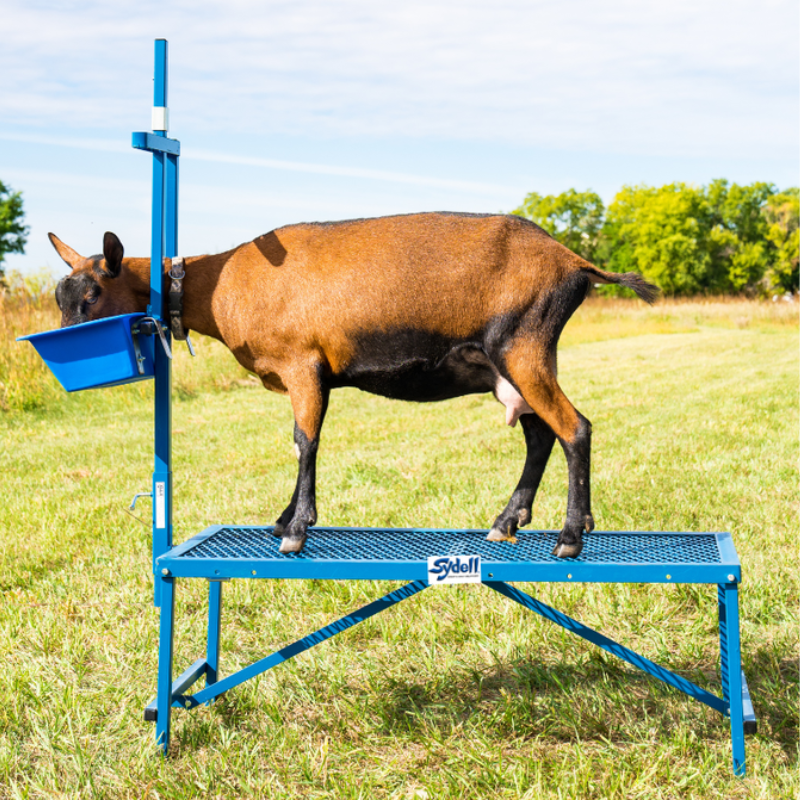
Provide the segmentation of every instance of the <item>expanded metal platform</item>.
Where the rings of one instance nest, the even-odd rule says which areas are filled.
[[[558,533],[519,531],[516,543],[486,541],[486,530],[410,529],[312,527],[303,552],[285,556],[278,551],[280,540],[272,535],[274,527],[213,526],[156,559],[156,572],[167,569],[173,577],[234,578],[301,578],[379,580],[426,580],[429,556],[478,555],[481,559],[481,578],[506,581],[623,582],[652,583],[728,583],[741,580],[741,568],[729,533],[627,532],[594,532],[584,536],[584,547],[578,559],[560,559],[551,555]]]
[[[557,537],[556,531],[518,533],[516,543],[486,541],[486,530],[409,529],[320,527],[310,529],[308,540],[301,554],[282,555],[273,527],[213,526],[155,559],[155,575],[161,614],[158,696],[145,710],[145,718],[156,722],[157,739],[164,749],[168,748],[171,707],[190,709],[212,701],[223,693],[429,587],[432,565],[443,562],[474,570],[471,582],[480,583],[703,703],[730,719],[734,773],[745,774],[744,734],[756,731],[756,720],[741,665],[737,590],[742,570],[729,533],[635,532],[595,532],[584,536],[584,549],[577,559],[560,559],[550,555]],[[530,596],[507,581],[534,582],[694,583],[716,585],[719,612],[721,697],[714,694]],[[223,679],[218,677],[222,581],[238,579],[408,580],[408,584]],[[172,682],[174,595],[176,580],[185,578],[204,578],[209,580],[209,617],[207,654]],[[207,685],[192,695],[188,690],[203,676]]]

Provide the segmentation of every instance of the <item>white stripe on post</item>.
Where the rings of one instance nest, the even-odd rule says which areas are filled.
[[[169,108],[156,106],[152,108],[152,129],[154,132],[161,131],[168,131]]]

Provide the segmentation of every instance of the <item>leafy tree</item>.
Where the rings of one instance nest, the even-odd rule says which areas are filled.
[[[540,226],[558,241],[583,258],[590,262],[594,261],[603,221],[604,206],[600,197],[592,191],[578,192],[573,188],[559,195],[542,196],[535,192],[528,194],[520,207],[515,209],[512,213],[529,219]]]
[[[763,282],[765,290],[769,292],[780,290],[793,292],[798,291],[800,252],[800,189],[795,187],[771,196],[766,204],[763,215],[768,227],[765,237],[771,248],[771,263],[764,276]]]
[[[623,187],[608,208],[599,253],[607,269],[614,271],[638,271],[647,279],[655,283],[668,295],[691,294],[708,288],[712,278],[712,261],[709,250],[710,216],[708,203],[703,190],[681,183],[674,183],[658,188],[643,185]]]
[[[14,192],[0,181],[0,281],[4,275],[3,262],[6,253],[23,253],[27,238],[28,228],[22,224],[24,215],[22,197],[20,192]]]
[[[769,265],[769,250],[766,239],[768,225],[764,215],[765,204],[776,191],[773,184],[757,182],[747,186],[731,185],[725,180],[714,180],[708,188],[707,193],[711,216],[710,249],[713,276],[712,287],[720,291],[740,291],[744,289],[754,289],[761,280]]]
[[[793,188],[780,193],[773,184],[764,182],[740,185],[720,179],[703,188],[677,182],[656,188],[649,185],[623,186],[605,212],[600,198],[591,191],[581,192],[571,189],[559,195],[529,194],[514,213],[534,221],[562,243],[586,259],[614,272],[636,271],[659,286],[667,295],[689,295],[701,292],[726,293],[731,292],[768,293],[798,290],[800,251],[800,190]],[[629,290],[604,286],[598,290],[604,294],[625,294]]]

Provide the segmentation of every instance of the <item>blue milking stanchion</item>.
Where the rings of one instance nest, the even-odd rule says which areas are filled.
[[[167,41],[156,40],[153,133],[133,133],[133,147],[153,153],[151,292],[148,318],[136,324],[155,341],[159,323],[165,330],[164,346],[148,347],[149,367],[155,377],[155,461],[153,477],[153,563],[156,605],[160,608],[159,658],[156,699],[145,708],[145,719],[156,722],[156,741],[165,755],[169,749],[171,708],[190,709],[215,700],[219,695],[440,582],[473,582],[482,584],[730,718],[734,773],[745,774],[744,733],[755,732],[755,716],[741,665],[738,606],[741,565],[728,533],[594,532],[585,536],[583,553],[576,559],[558,559],[551,555],[557,532],[519,532],[517,544],[487,542],[485,530],[332,528],[313,527],[302,554],[281,555],[271,527],[213,526],[178,546],[172,543],[171,397],[171,362],[168,354],[169,324],[164,323],[164,259],[177,256],[178,170],[180,143],[167,137]],[[717,696],[510,585],[509,581],[538,582],[690,583],[716,585],[719,616],[722,697]],[[232,579],[393,580],[406,585],[228,676],[220,676],[220,629],[223,582]],[[208,579],[209,604],[206,654],[173,680],[173,657],[175,592],[179,579]],[[203,677],[206,685],[194,694],[189,690]]]

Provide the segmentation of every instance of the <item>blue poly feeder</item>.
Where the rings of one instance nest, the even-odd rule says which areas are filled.
[[[16,341],[30,341],[66,391],[70,392],[87,389],[115,386],[152,378],[154,374],[154,336],[139,334],[135,325],[146,316],[142,312],[105,318],[69,327],[18,337]]]

